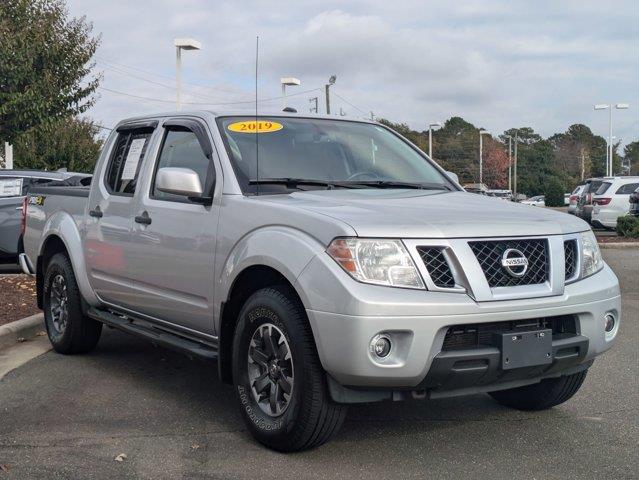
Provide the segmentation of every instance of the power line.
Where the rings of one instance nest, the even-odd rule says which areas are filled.
[[[361,109],[343,97],[338,94],[333,90],[333,94],[349,105],[354,108],[360,112],[365,115],[369,115],[370,112],[369,111],[365,111]]]
[[[141,96],[104,87],[100,86],[97,88],[111,93],[147,101],[173,104],[175,101]],[[255,99],[251,100],[228,102],[221,102],[217,103],[209,102],[183,102],[184,104],[197,105],[206,105],[221,106],[230,105],[251,104],[255,103]],[[287,94],[286,97],[290,97],[305,94],[319,90],[321,90],[321,86],[317,88],[311,89],[304,91]],[[261,103],[271,101],[280,100],[281,96],[258,100]]]

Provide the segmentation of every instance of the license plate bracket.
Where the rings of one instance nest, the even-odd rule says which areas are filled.
[[[502,369],[507,370],[519,368],[543,365],[552,363],[553,359],[552,348],[552,329],[543,329],[534,331],[520,332],[513,331],[513,332],[498,334],[496,339],[502,354],[501,359],[502,365]]]

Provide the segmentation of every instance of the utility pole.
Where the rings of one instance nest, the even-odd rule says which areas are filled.
[[[479,146],[479,178],[480,190],[483,183],[483,135],[490,135],[490,132],[489,132],[485,130],[480,130],[479,133],[479,141],[480,139]]]
[[[513,176],[513,195],[516,202],[517,200],[517,179],[518,145],[518,130],[516,130],[515,135],[514,157]]]
[[[584,181],[585,175],[585,159],[584,150],[582,147],[581,152],[581,180]]]
[[[508,173],[508,188],[511,192],[512,194],[512,138],[509,134],[508,137],[508,158],[509,162]]]
[[[433,127],[440,127],[442,126],[440,122],[437,122],[429,124],[429,156],[432,160],[433,157],[432,150],[432,133]]]
[[[326,111],[327,115],[330,115],[330,90],[329,92],[330,86],[331,86],[335,83],[336,79],[336,75],[332,75],[329,79],[327,84],[325,86]]]
[[[4,168],[7,169],[13,169],[13,146],[9,142],[5,142],[4,145],[4,156],[5,164]]]
[[[375,120],[375,116],[373,111],[370,111],[370,119],[373,123]]]
[[[311,106],[309,110],[312,113],[318,113],[318,97],[314,97],[309,99],[309,104],[310,102]]]

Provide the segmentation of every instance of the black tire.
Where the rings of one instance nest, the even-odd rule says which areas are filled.
[[[492,392],[489,394],[499,403],[508,407],[520,410],[531,411],[548,409],[555,406],[563,403],[570,399],[579,389],[583,383],[587,374],[587,369],[577,373],[556,378],[544,379],[539,383],[512,389]]]
[[[295,294],[285,287],[274,287],[259,290],[246,301],[240,313],[233,343],[233,379],[242,414],[251,433],[259,442],[272,449],[284,452],[298,451],[313,448],[326,442],[340,427],[345,419],[347,407],[333,402],[329,395],[325,373],[322,368],[316,349],[313,336],[304,310]],[[270,416],[262,410],[269,405],[258,404],[249,376],[249,350],[254,334],[259,335],[258,331],[268,331],[273,325],[281,345],[290,350],[290,367],[292,391],[282,413],[278,415],[272,411]],[[251,368],[263,369],[260,365],[251,360]],[[269,386],[269,393],[274,386]]]
[[[86,353],[92,350],[98,342],[102,331],[102,324],[85,316],[82,309],[82,299],[69,258],[64,253],[58,253],[52,257],[47,266],[44,278],[44,284],[43,306],[46,328],[48,336],[55,351],[64,354]],[[67,312],[64,317],[64,327],[60,327],[59,315],[56,314],[59,301],[55,292],[59,290],[59,285],[65,286],[66,299],[65,303]]]

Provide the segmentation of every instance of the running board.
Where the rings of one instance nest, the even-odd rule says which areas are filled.
[[[156,327],[151,323],[145,320],[139,319],[133,317],[116,314],[109,311],[94,308],[90,308],[87,313],[89,317],[106,325],[147,340],[154,344],[174,350],[185,354],[190,357],[195,357],[204,360],[216,360],[218,357],[218,351],[215,346],[192,340]]]

